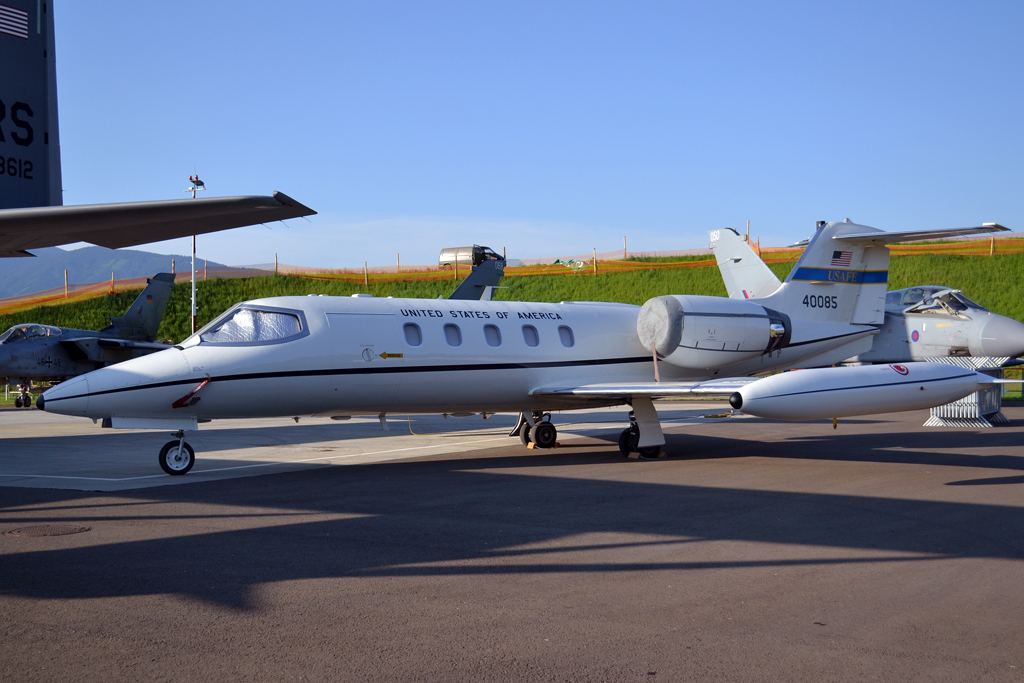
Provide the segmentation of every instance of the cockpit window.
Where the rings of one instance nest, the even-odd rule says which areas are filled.
[[[966,312],[972,310],[980,312],[988,312],[985,308],[964,296],[958,290],[939,289],[933,292],[929,292],[922,302],[907,311],[913,313],[929,313],[961,317]]]
[[[303,326],[299,316],[289,312],[244,307],[240,307],[198,334],[202,343],[221,344],[263,343],[280,341],[300,335],[303,331]]]
[[[0,335],[0,343],[12,343],[24,340],[43,337],[58,337],[63,335],[59,328],[36,324],[27,324],[12,327]]]
[[[921,304],[928,306],[936,295],[943,295],[951,290],[947,287],[937,286],[918,286],[890,292],[886,293],[885,305],[888,307],[898,307],[904,309],[911,306],[920,307]]]
[[[983,311],[989,311],[979,304],[971,300],[959,292],[954,292],[950,294],[962,303],[968,308]]]

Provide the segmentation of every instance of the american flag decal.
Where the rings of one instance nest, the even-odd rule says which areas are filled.
[[[5,34],[24,39],[28,39],[28,13],[20,9],[9,7],[4,5],[0,5],[0,33]]]
[[[848,267],[851,265],[852,256],[852,252],[848,251],[834,251],[832,255],[831,266]]]

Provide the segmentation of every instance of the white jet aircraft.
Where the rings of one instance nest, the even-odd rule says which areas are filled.
[[[106,427],[178,430],[160,452],[159,463],[168,474],[185,474],[195,462],[194,452],[183,436],[202,422],[220,418],[379,415],[383,425],[385,413],[437,413],[520,412],[520,439],[543,448],[555,445],[556,431],[549,411],[629,404],[631,424],[618,439],[621,451],[656,457],[665,441],[652,399],[684,395],[731,395],[730,404],[746,413],[781,419],[811,419],[933,407],[967,395],[993,379],[955,366],[924,363],[884,366],[827,368],[755,379],[751,377],[779,370],[828,366],[867,350],[883,321],[889,254],[887,243],[1004,230],[997,225],[916,233],[890,233],[851,223],[822,223],[786,282],[768,296],[752,301],[703,296],[671,295],[655,297],[641,306],[599,302],[547,303],[376,298],[360,293],[350,298],[317,296],[269,298],[239,303],[176,347],[81,376],[46,391],[36,405],[47,411],[102,420]]]

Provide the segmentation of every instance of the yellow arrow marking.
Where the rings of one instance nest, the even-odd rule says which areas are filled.
[[[402,358],[404,354],[400,353],[389,353],[385,352],[378,355],[383,359],[394,358]]]

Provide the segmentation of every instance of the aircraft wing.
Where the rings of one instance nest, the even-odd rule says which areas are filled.
[[[89,360],[100,363],[105,362],[109,359],[105,354],[106,349],[115,349],[155,351],[171,348],[171,346],[162,343],[91,337],[81,337],[73,339],[66,339],[59,342],[73,360]]]
[[[833,241],[844,243],[869,243],[879,245],[884,245],[896,243],[942,239],[959,236],[1009,231],[1009,229],[996,223],[986,223],[981,226],[933,230],[893,232],[876,231],[861,233],[854,233],[844,234],[833,237]]]
[[[630,399],[636,397],[655,399],[698,396],[726,398],[744,386],[757,381],[756,377],[717,379],[699,382],[604,383],[575,386],[552,386],[536,388],[529,393],[535,396],[557,396],[562,398],[575,397],[583,399]]]
[[[67,244],[82,241],[110,248],[118,248],[316,214],[316,212],[280,192],[274,192],[272,196],[243,196],[84,205],[35,207],[0,210],[0,257],[33,256],[25,250]]]
[[[173,347],[169,344],[165,344],[157,342],[132,341],[126,340],[110,339],[100,338],[96,340],[98,345],[102,348],[148,349],[155,350],[164,350]]]

